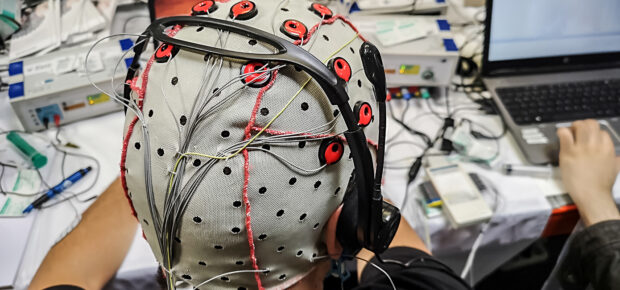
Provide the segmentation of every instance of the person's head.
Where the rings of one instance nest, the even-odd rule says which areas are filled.
[[[348,144],[342,133],[347,130],[340,112],[317,83],[307,73],[292,65],[276,62],[251,61],[205,53],[164,43],[160,45],[136,77],[129,81],[131,102],[139,108],[139,113],[127,111],[124,146],[121,166],[124,184],[147,239],[158,261],[178,281],[184,281],[198,288],[227,289],[286,288],[308,275],[320,261],[328,259],[327,243],[335,251],[336,218],[326,227],[330,218],[342,204],[354,167]],[[364,41],[344,18],[332,14],[328,8],[305,1],[262,0],[258,1],[203,1],[186,9],[198,17],[210,17],[240,23],[278,36],[300,46],[327,65],[345,82],[351,106],[368,139],[368,146],[374,147],[378,133],[378,112],[373,85],[366,75],[360,53]],[[274,54],[274,46],[242,33],[235,33],[186,23],[172,27],[165,33],[173,38],[238,52]]]

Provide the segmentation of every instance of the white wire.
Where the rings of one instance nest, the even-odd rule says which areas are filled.
[[[265,153],[273,155],[275,158],[279,160],[293,169],[298,169],[297,173],[304,174],[308,174],[308,175],[317,173],[323,169],[328,165],[326,164],[320,166],[320,167],[313,169],[306,169],[299,166],[295,164],[291,161],[269,150],[258,147],[248,147],[245,149],[252,150],[257,150],[265,152]]]
[[[368,263],[383,273],[388,279],[391,285],[394,290],[398,290],[397,289],[392,279],[388,273],[383,269],[374,263],[362,258],[355,256],[356,259],[364,261]]]
[[[165,103],[170,113],[175,121],[173,122],[176,126],[178,135],[181,136],[181,125],[177,122],[179,119],[175,114],[169,102],[168,103],[168,98],[166,94],[164,89],[164,85],[165,81],[161,81],[160,84],[160,90],[162,94]],[[174,58],[167,62],[165,66],[163,76],[164,74],[164,78],[167,78],[168,76],[169,65],[173,62],[174,62],[176,67],[176,58]],[[184,99],[182,96],[178,99],[182,100]]]
[[[468,255],[465,265],[461,273],[461,278],[465,278],[469,272],[471,273],[470,277],[471,279],[470,284],[473,284],[473,268],[475,256],[483,240],[484,234],[488,229],[493,219],[502,205],[502,197],[499,192],[488,180],[481,176],[480,177],[483,181],[490,189],[495,195],[496,199],[493,211],[494,213],[490,220],[481,227],[480,233],[472,245],[472,249]]]
[[[223,276],[230,275],[246,273],[263,273],[267,271],[268,271],[268,269],[264,269],[262,270],[240,270],[223,273],[213,277],[193,287],[193,289],[196,289],[201,286],[213,281],[214,280]]]
[[[484,236],[484,232],[489,228],[490,222],[488,222],[481,228],[480,233],[474,242],[472,246],[472,249],[469,254],[462,272],[461,273],[461,278],[465,279],[468,273],[472,270],[475,256],[477,251],[479,248]]]
[[[132,107],[128,105],[122,100],[118,99],[116,93],[111,94],[107,92],[99,87],[92,81],[88,67],[88,60],[91,53],[94,48],[101,42],[105,40],[113,37],[124,36],[131,36],[140,37],[145,35],[132,34],[128,33],[121,33],[104,37],[96,41],[89,49],[85,57],[84,64],[84,69],[87,79],[91,85],[101,92],[109,96],[114,100],[130,110],[142,121],[144,120],[138,112],[140,110],[136,110]],[[132,48],[136,46],[138,44],[133,44]]]
[[[125,58],[127,54],[133,50],[133,47],[137,46],[137,45],[146,41],[146,39],[144,39],[134,44],[131,48],[126,50],[121,56],[118,60],[112,72],[112,77],[110,81],[110,84],[113,89],[113,97],[119,100],[123,101],[123,96],[118,95],[114,89],[118,86],[115,86],[115,76],[117,71],[120,64]],[[122,86],[129,85],[127,84],[123,82]]]

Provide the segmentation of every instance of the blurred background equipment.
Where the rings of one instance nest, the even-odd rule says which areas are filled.
[[[118,110],[122,108],[107,95],[101,92],[91,85],[91,81],[107,91],[115,91],[122,92],[123,82],[127,66],[131,63],[131,57],[121,58],[134,45],[131,39],[125,38],[100,44],[91,51],[89,46],[61,50],[41,56],[29,57],[9,64],[9,92],[10,104],[26,130],[31,131],[36,131],[48,128],[50,123],[58,121],[60,125]],[[83,67],[88,54],[87,72]],[[111,83],[116,84],[112,88]]]
[[[351,12],[359,14],[385,14],[389,13],[412,14],[445,14],[447,10],[448,6],[445,0],[384,0],[380,1],[372,0],[358,0],[352,7]]]
[[[368,37],[371,42],[375,43],[381,52],[386,76],[387,85],[391,87],[402,86],[450,87],[459,56],[459,51],[450,29],[450,25],[445,18],[430,16],[398,16],[380,15],[365,16],[353,14],[350,18],[362,34]]]
[[[0,50],[5,49],[4,41],[14,33],[21,28],[21,15],[20,2],[17,0],[5,0],[0,2]]]

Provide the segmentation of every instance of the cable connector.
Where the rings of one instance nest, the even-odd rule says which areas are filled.
[[[401,87],[402,96],[403,94],[403,99],[408,100],[409,100],[413,97],[412,96],[408,89],[404,87],[402,89]]]
[[[53,118],[54,118],[54,123],[56,127],[60,127],[60,115],[56,114],[55,114]]]
[[[49,129],[49,123],[50,121],[48,117],[44,117],[42,120],[43,124],[46,129]]]
[[[453,144],[451,140],[447,139],[442,139],[442,143],[440,149],[442,151],[446,152],[450,152],[454,150]]]
[[[443,129],[451,128],[455,127],[455,120],[453,118],[449,117],[448,117],[444,119]]]
[[[429,99],[431,97],[430,93],[427,88],[422,88],[421,87],[420,92],[422,99]]]
[[[412,183],[414,181],[418,174],[422,164],[422,156],[418,156],[420,157],[417,157],[413,164],[412,164],[408,173],[408,183]]]

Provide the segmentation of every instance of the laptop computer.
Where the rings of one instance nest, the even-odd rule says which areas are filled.
[[[572,121],[589,118],[598,119],[603,129],[609,132],[616,146],[616,153],[620,152],[620,19],[620,1],[614,0],[585,1],[580,0],[486,0],[487,11],[482,72],[484,81],[509,129],[528,161],[534,164],[557,163],[559,146],[556,135],[557,127],[569,126]]]

